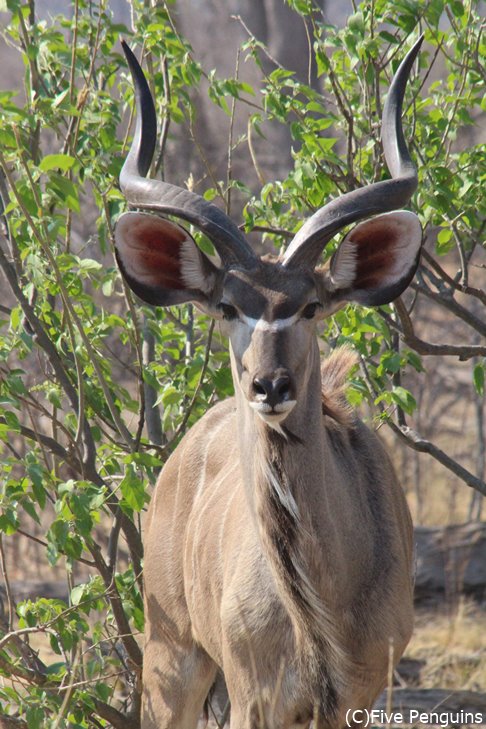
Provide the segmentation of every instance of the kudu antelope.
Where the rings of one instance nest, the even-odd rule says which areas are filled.
[[[155,109],[143,72],[128,47],[124,48],[136,87],[137,129],[119,179],[128,204],[140,210],[122,215],[115,230],[118,263],[129,286],[144,301],[161,307],[190,301],[219,321],[229,340],[235,396],[214,406],[186,435],[164,467],[150,505],[145,536],[145,597],[146,625],[143,679],[142,728],[193,729],[219,669],[223,671],[231,702],[231,726],[237,729],[308,727],[344,727],[348,710],[369,708],[386,683],[391,645],[396,663],[410,637],[412,626],[412,530],[409,512],[390,461],[378,439],[345,406],[341,390],[352,359],[348,351],[337,351],[321,365],[315,323],[350,301],[376,306],[390,302],[405,290],[416,270],[421,244],[421,227],[414,213],[395,209],[407,204],[417,185],[417,174],[404,141],[401,123],[402,102],[408,77],[421,42],[417,42],[399,67],[388,92],[381,125],[384,153],[392,178],[345,194],[321,208],[305,222],[282,257],[257,256],[235,224],[215,206],[189,190],[146,178],[156,139]],[[165,217],[139,211],[144,209],[177,218],[197,227],[212,241],[221,261],[217,265],[201,252],[188,231]],[[379,214],[351,229],[337,249],[327,271],[317,266],[323,247],[342,226]]]

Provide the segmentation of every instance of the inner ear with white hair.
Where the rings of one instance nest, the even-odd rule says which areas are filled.
[[[372,307],[388,303],[399,297],[412,280],[418,265],[422,241],[422,229],[417,216],[412,212],[401,210],[387,213],[365,221],[357,225],[348,233],[332,256],[329,270],[319,275],[324,277],[324,283],[333,309],[348,300]]]
[[[153,214],[129,212],[120,217],[115,229],[115,248],[118,264],[130,288],[144,301],[153,305],[167,306],[191,301],[206,309],[216,283],[218,269],[200,250],[191,235],[182,227],[165,218]]]

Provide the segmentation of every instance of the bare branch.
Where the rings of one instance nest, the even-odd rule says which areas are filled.
[[[127,715],[123,714],[111,706],[98,700],[95,700],[96,711],[100,717],[106,720],[116,729],[140,729],[140,723],[138,717],[133,715]]]
[[[11,716],[0,715],[0,729],[28,729],[28,724],[23,720],[19,718]]]
[[[414,430],[407,426],[399,427],[392,419],[387,419],[387,423],[400,439],[413,449],[430,455],[465,482],[469,486],[486,497],[486,482],[475,476],[449,456],[437,446],[429,441],[423,438]]]
[[[411,288],[421,294],[448,310],[482,335],[486,337],[486,321],[480,319],[467,310],[466,308],[459,304],[451,297],[446,298],[439,293],[432,291],[423,281],[411,283]]]
[[[422,254],[423,257],[427,262],[446,283],[452,288],[459,292],[470,295],[480,300],[484,304],[486,305],[486,291],[472,287],[471,286],[459,283],[451,277],[449,275],[440,265],[432,255],[425,249],[423,249]]]
[[[423,355],[446,356],[457,356],[461,362],[477,356],[486,356],[486,346],[476,345],[456,345],[446,344],[442,345],[434,344],[425,341],[416,336],[412,321],[402,300],[398,299],[394,304],[396,310],[399,316],[402,328],[402,334],[404,342],[418,353]],[[387,321],[393,325],[394,324],[387,316]]]
[[[386,423],[398,437],[414,450],[421,452],[428,453],[462,480],[469,486],[484,495],[486,495],[486,483],[482,480],[471,473],[434,444],[423,438],[413,429],[407,426],[405,422],[401,424],[396,424],[385,409],[382,403],[378,403],[378,409],[384,418]],[[370,378],[367,365],[363,357],[360,355],[360,367],[363,373],[364,378],[372,394],[377,397],[377,393]]]
[[[125,613],[122,601],[113,577],[112,571],[103,559],[99,546],[93,543],[89,548],[95,562],[97,568],[103,580],[106,590],[106,595],[110,601],[115,619],[121,638],[123,644],[131,661],[134,671],[141,671],[143,660],[142,653],[138,645],[133,636],[128,619]]]
[[[147,428],[147,433],[150,441],[156,445],[161,446],[164,442],[164,437],[160,413],[157,404],[157,394],[155,390],[143,377],[142,372],[144,399],[144,405],[143,412]],[[143,339],[142,350],[142,362],[144,371],[154,360],[155,356],[155,339],[153,334],[148,325],[147,317],[145,315],[142,335]]]
[[[82,466],[78,459],[71,453],[61,446],[58,441],[48,436],[24,426],[20,425],[19,433],[28,439],[38,443],[43,447],[47,448],[52,454],[57,456],[70,466],[77,472],[82,473]],[[0,416],[0,424],[6,424],[5,418]]]

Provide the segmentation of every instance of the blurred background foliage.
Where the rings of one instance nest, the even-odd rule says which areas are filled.
[[[0,89],[0,191],[2,201],[0,239],[0,561],[4,581],[0,631],[0,727],[139,727],[143,619],[142,516],[158,472],[184,432],[216,401],[233,392],[226,347],[214,325],[188,306],[166,311],[139,305],[124,286],[113,259],[113,228],[125,205],[117,181],[131,131],[133,101],[131,84],[119,42],[123,36],[142,59],[154,92],[161,128],[153,174],[196,190],[234,216],[260,252],[284,248],[306,217],[331,197],[386,176],[379,136],[382,105],[392,73],[420,32],[426,40],[407,92],[404,127],[421,180],[412,205],[424,226],[424,256],[417,278],[401,301],[375,310],[348,306],[328,321],[322,333],[322,351],[345,343],[358,350],[360,362],[348,389],[351,404],[363,407],[376,428],[389,431],[394,455],[418,522],[449,513],[459,520],[480,519],[485,486],[484,391],[486,317],[484,234],[486,228],[484,122],[485,103],[484,22],[476,0],[372,0],[356,5],[343,28],[333,27],[313,0],[290,0],[285,7],[305,31],[307,74],[286,68],[238,15],[233,20],[245,39],[233,49],[234,73],[228,77],[203,64],[181,33],[177,2],[131,1],[129,23],[116,22],[108,1],[72,0],[68,13],[45,20],[38,17],[34,1],[6,0],[1,41],[23,60],[23,89]],[[65,586],[58,596],[16,598],[21,580],[54,577]],[[219,155],[208,152],[199,103],[204,96],[215,108]],[[267,162],[270,138],[280,139],[279,159]],[[429,484],[437,488],[438,501],[427,502]],[[195,232],[201,248],[211,251],[210,244]]]

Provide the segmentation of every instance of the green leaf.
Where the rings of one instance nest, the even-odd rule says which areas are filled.
[[[395,45],[399,43],[400,41],[401,40],[389,32],[385,30],[381,30],[383,31],[380,31],[379,36],[388,42]]]
[[[44,172],[46,172],[57,169],[65,172],[71,169],[77,161],[74,158],[65,154],[51,154],[44,157],[39,164],[39,169]]]
[[[414,398],[410,392],[404,388],[400,386],[395,386],[391,392],[392,400],[408,414],[412,415],[415,409],[417,404]]]
[[[400,370],[401,364],[401,355],[397,352],[385,352],[381,359],[380,365],[377,369],[377,373],[381,376],[385,372],[395,374]]]
[[[473,371],[473,378],[474,386],[477,392],[480,396],[484,396],[485,374],[485,369],[486,367],[484,362],[475,364]]]
[[[446,253],[454,247],[454,242],[452,230],[449,228],[442,228],[439,232],[437,236],[437,251],[440,255],[444,255]]]
[[[2,511],[0,514],[0,531],[5,533],[6,535],[10,535],[15,534],[19,527],[19,523],[14,509],[10,507],[3,507]]]
[[[458,0],[452,0],[448,3],[451,9],[454,16],[458,18],[463,16],[465,13],[465,9],[463,3]]]
[[[33,493],[35,498],[41,509],[44,509],[46,502],[45,475],[40,464],[35,462],[28,465],[27,472],[31,480]]]
[[[134,466],[130,464],[126,469],[125,475],[120,484],[120,489],[123,495],[125,501],[128,506],[136,511],[141,511],[146,501],[146,497],[144,483],[138,475]]]
[[[107,684],[98,682],[95,686],[95,691],[98,696],[103,702],[107,703],[109,700],[114,690],[109,686]]]
[[[211,378],[215,386],[218,393],[222,396],[227,397],[233,395],[234,387],[231,369],[225,366],[213,372],[212,373]]]
[[[361,35],[365,33],[365,27],[363,15],[360,11],[348,16],[347,24],[350,29],[356,34]]]
[[[79,267],[80,271],[98,271],[103,269],[102,264],[97,261],[92,259],[86,258],[79,261]]]
[[[84,599],[84,595],[86,588],[86,584],[82,584],[76,586],[72,589],[70,595],[72,605],[78,605]]]
[[[61,203],[67,206],[72,211],[76,213],[80,213],[79,194],[78,189],[72,181],[57,174],[52,174],[50,180],[50,184],[52,188],[57,194]]]
[[[408,362],[412,365],[417,372],[425,372],[420,355],[415,352],[411,350],[406,350],[406,358]]]
[[[10,323],[13,330],[16,331],[20,328],[19,327],[23,321],[23,312],[20,306],[17,306],[12,309],[10,317]]]
[[[36,523],[40,525],[41,523],[38,511],[37,506],[32,503],[32,502],[27,500],[23,500],[22,505],[25,511]]]
[[[43,708],[39,707],[32,707],[27,710],[26,715],[27,725],[29,729],[38,729],[43,723],[45,718],[45,714]]]

